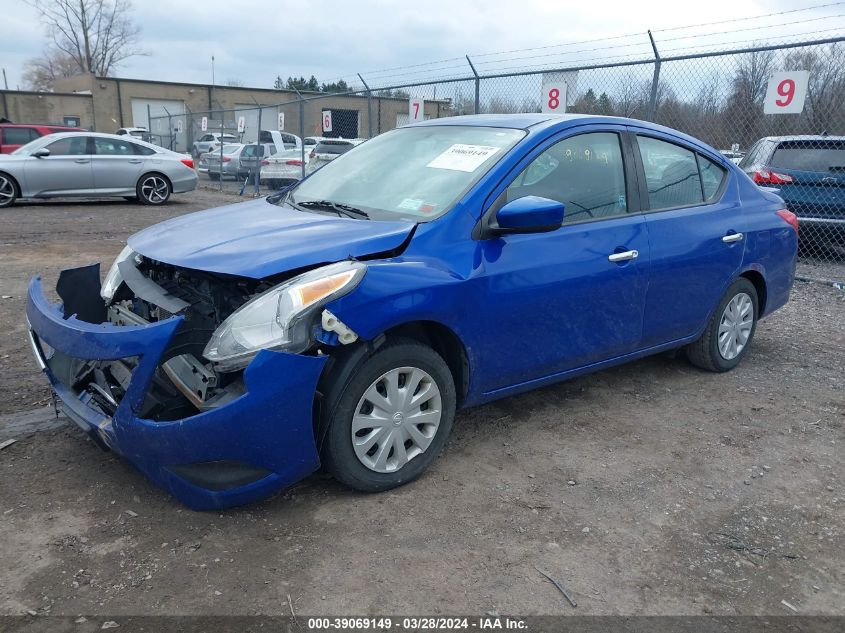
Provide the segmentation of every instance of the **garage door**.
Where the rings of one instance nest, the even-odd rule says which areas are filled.
[[[259,127],[259,110],[253,106],[251,109],[249,104],[236,104],[233,119],[236,125],[238,118],[243,117],[245,121],[245,127],[243,135],[243,143],[256,142],[259,129],[272,130],[278,129],[278,107],[262,107]]]
[[[146,128],[153,136],[153,142],[162,146],[179,151],[185,151],[186,143],[184,120],[185,107],[184,102],[175,100],[161,100],[132,98],[131,102],[132,116],[132,126]],[[169,129],[169,124],[176,128],[178,119],[183,119],[182,130],[181,134]],[[173,117],[170,121],[166,118],[169,114]]]

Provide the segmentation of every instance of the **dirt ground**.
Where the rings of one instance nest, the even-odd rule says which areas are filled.
[[[663,355],[460,413],[448,448],[425,477],[401,489],[378,495],[355,494],[320,474],[263,503],[220,513],[199,513],[184,509],[119,458],[101,451],[71,424],[23,437],[0,453],[0,614],[109,615],[174,614],[288,614],[292,604],[297,614],[515,613],[520,614],[793,614],[782,600],[802,614],[845,614],[845,487],[843,483],[845,395],[845,292],[826,285],[798,283],[788,306],[761,323],[749,355],[734,372],[718,375],[700,372],[680,357]],[[25,411],[45,404],[49,394],[25,343],[22,319],[26,280],[40,270],[51,285],[60,267],[113,259],[129,233],[167,217],[235,200],[231,195],[198,190],[159,210],[116,202],[33,204],[0,211],[0,296],[0,375],[0,414]],[[562,581],[579,603],[574,609],[537,568]]]

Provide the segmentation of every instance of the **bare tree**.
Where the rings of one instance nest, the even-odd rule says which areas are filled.
[[[79,69],[75,61],[71,57],[59,50],[52,49],[45,52],[42,56],[28,60],[24,65],[22,76],[24,85],[29,89],[39,91],[47,91],[51,89],[56,79],[64,77],[69,77],[79,73]]]
[[[44,56],[31,61],[36,65],[46,66],[50,59],[56,59],[57,54],[63,55],[62,60],[72,60],[77,73],[92,73],[98,76],[109,76],[114,68],[129,57],[145,54],[138,46],[140,30],[133,22],[130,15],[132,10],[131,0],[27,0],[38,13],[46,29],[50,42]]]

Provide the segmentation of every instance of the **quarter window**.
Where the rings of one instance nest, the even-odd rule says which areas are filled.
[[[95,145],[95,153],[98,155],[135,155],[134,144],[126,141],[115,139],[95,137],[94,141]]]
[[[698,156],[702,185],[705,201],[709,201],[713,200],[718,192],[726,173],[725,169],[716,163],[699,154]]]
[[[74,136],[60,139],[49,144],[45,147],[50,151],[50,156],[81,155],[89,154],[87,146],[89,137],[83,136]]]
[[[648,137],[639,136],[637,140],[643,164],[648,192],[650,209],[654,210],[685,206],[703,202],[702,185],[695,156],[693,152],[674,144]]]
[[[543,152],[520,173],[506,191],[507,202],[526,196],[538,196],[562,202],[565,206],[564,224],[622,215],[627,212],[624,167],[619,137],[616,133],[599,132],[583,134],[564,139]]]

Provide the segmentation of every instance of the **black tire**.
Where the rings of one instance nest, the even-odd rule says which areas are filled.
[[[20,195],[20,189],[18,183],[10,175],[0,172],[0,208],[5,208],[13,206]]]
[[[123,198],[127,201],[131,202],[135,202],[138,200],[137,196],[123,196]]]
[[[136,190],[138,199],[143,205],[157,206],[165,204],[168,200],[172,192],[172,188],[169,180],[161,174],[157,173],[149,173],[142,176],[139,180],[136,186]]]
[[[339,367],[331,373],[343,384],[333,383],[326,392],[320,428],[327,428],[321,452],[322,461],[328,471],[338,480],[354,489],[365,492],[379,492],[394,488],[414,480],[434,461],[445,445],[453,425],[456,406],[456,392],[453,378],[445,361],[431,348],[410,339],[397,339],[387,343],[370,355],[358,356],[353,366]],[[441,417],[434,435],[426,449],[412,458],[403,466],[392,472],[377,472],[364,465],[356,455],[352,442],[352,421],[358,405],[367,389],[380,377],[391,370],[405,367],[419,368],[428,374],[439,389]]]
[[[215,181],[219,181],[221,177],[219,173],[214,173],[208,172],[208,176],[210,180]]]
[[[691,363],[703,369],[714,372],[726,372],[737,366],[747,351],[753,339],[756,328],[759,312],[759,302],[756,288],[748,279],[740,277],[728,288],[711,316],[701,337],[686,347],[686,354]],[[724,356],[719,348],[719,330],[726,308],[731,301],[744,292],[751,300],[753,311],[750,333],[744,345],[737,355],[729,359]]]

